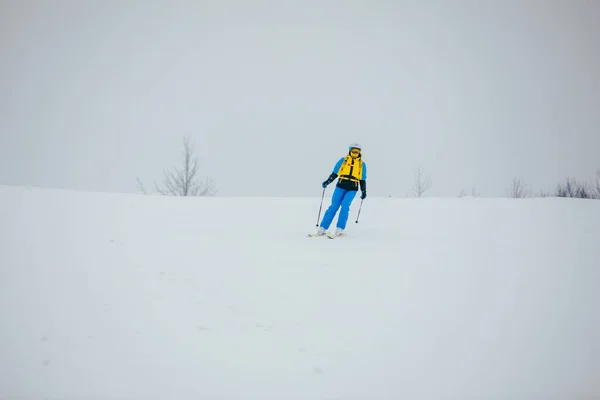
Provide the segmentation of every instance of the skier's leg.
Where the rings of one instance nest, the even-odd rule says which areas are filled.
[[[338,218],[337,224],[337,228],[342,229],[342,230],[346,228],[347,221],[349,217],[349,213],[351,204],[356,195],[357,191],[347,191],[344,196],[341,203],[341,209]]]
[[[341,205],[342,199],[344,198],[344,194],[345,190],[336,187],[333,194],[331,204],[325,212],[321,222],[320,226],[326,230],[330,228],[329,227],[334,217]]]

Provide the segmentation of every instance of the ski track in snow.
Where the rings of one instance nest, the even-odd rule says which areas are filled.
[[[358,225],[354,223],[359,202],[353,204],[348,225],[348,236],[334,240],[306,237],[314,228],[320,199],[266,198],[183,198],[0,187],[0,327],[0,399],[303,399],[553,399],[600,398],[600,244],[600,202],[570,199],[405,199],[371,198],[364,201]]]

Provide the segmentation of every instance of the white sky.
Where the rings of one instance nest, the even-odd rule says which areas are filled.
[[[205,175],[215,178],[221,196],[321,196],[321,184],[352,141],[361,141],[369,171],[369,196],[404,196],[410,191],[414,167],[420,162],[432,176],[431,196],[456,196],[462,188],[486,196],[502,196],[515,175],[523,178],[537,189],[551,189],[567,176],[591,180],[600,163],[600,1],[519,0],[299,1],[44,0],[0,0],[0,184],[24,185],[106,191],[136,191],[136,175],[148,184],[161,178],[163,169],[178,163],[184,134],[195,140]]]

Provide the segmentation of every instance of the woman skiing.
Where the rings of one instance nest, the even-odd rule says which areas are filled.
[[[338,236],[343,235],[349,215],[350,206],[356,195],[359,188],[361,189],[361,200],[366,198],[366,190],[367,168],[366,164],[362,159],[362,149],[359,143],[354,142],[349,147],[347,155],[339,159],[329,177],[321,184],[324,189],[338,177],[338,180],[332,197],[331,204],[324,214],[323,218],[317,231],[317,235],[321,236],[326,234],[337,212],[339,211],[335,235]]]

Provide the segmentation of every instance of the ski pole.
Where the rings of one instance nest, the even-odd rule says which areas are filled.
[[[358,212],[357,217],[355,223],[358,223],[358,218],[359,220],[360,213],[364,199],[361,199],[361,201]]]
[[[322,196],[321,201],[320,208],[319,206],[319,211],[316,224],[317,228],[319,226],[319,222],[322,208],[325,191],[325,188],[323,188]]]

